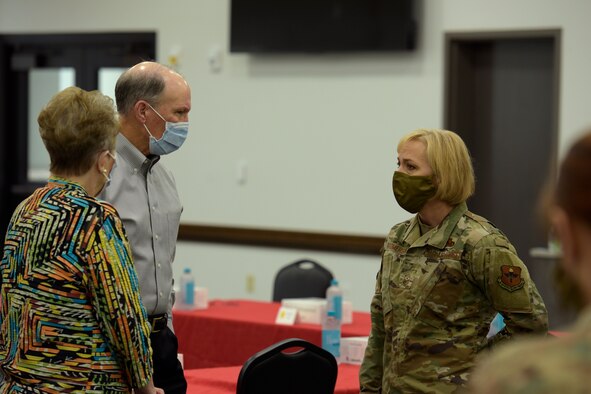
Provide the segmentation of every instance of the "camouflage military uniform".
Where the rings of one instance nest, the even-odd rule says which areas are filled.
[[[503,234],[485,219],[468,211],[466,204],[462,203],[455,207],[439,226],[421,236],[417,217],[397,225],[391,230],[385,242],[382,254],[382,265],[377,277],[375,294],[371,303],[372,328],[360,374],[361,393],[443,393],[454,392],[466,382],[477,353],[490,345],[486,337],[491,322],[498,310],[505,317],[506,328],[491,340],[495,342],[522,333],[547,333],[547,314],[545,306],[523,263],[517,256],[514,248]]]
[[[588,308],[569,332],[566,337],[558,338],[532,339],[513,343],[509,346],[500,348],[493,353],[491,357],[477,367],[470,379],[468,392],[481,394],[496,393],[511,394],[515,393],[530,394],[581,393],[591,393],[591,388],[589,383],[591,367],[591,308]]]

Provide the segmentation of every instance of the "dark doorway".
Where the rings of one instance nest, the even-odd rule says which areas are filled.
[[[558,76],[560,31],[546,32],[490,34],[447,34],[447,73],[445,127],[458,132],[466,142],[473,156],[477,182],[476,192],[469,202],[470,209],[492,221],[508,235],[522,257],[526,257],[531,247],[547,245],[547,234],[539,225],[536,204],[540,191],[555,165],[558,111]]]
[[[32,173],[32,167],[40,158],[34,156],[45,154],[43,146],[36,150],[31,148],[32,144],[38,144],[36,132],[36,108],[34,104],[40,105],[65,86],[75,85],[87,90],[97,90],[101,82],[101,76],[113,70],[123,70],[143,60],[155,60],[155,33],[108,33],[104,34],[38,34],[0,35],[0,156],[0,235],[3,239],[7,223],[16,205],[32,192],[35,188],[44,183],[43,176],[35,177]],[[39,91],[49,97],[39,97]]]
[[[548,232],[541,225],[538,204],[540,194],[546,182],[555,173],[556,161],[558,120],[560,47],[561,34],[559,30],[546,31],[448,34],[446,38],[446,90],[445,127],[458,132],[466,142],[473,157],[476,176],[476,193],[468,202],[470,210],[487,218],[507,235],[528,267],[550,311],[556,301],[549,266],[556,261],[540,261],[530,256],[530,249],[547,245]]]

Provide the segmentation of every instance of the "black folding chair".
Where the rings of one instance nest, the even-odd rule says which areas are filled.
[[[302,259],[281,268],[275,276],[273,294],[273,301],[278,302],[285,298],[305,298],[312,297],[325,298],[327,289],[330,285],[333,276],[331,272],[316,262],[308,259]]]
[[[338,366],[333,354],[307,341],[296,338],[291,338],[279,342],[251,356],[244,364],[239,374],[236,394],[333,394],[338,373]],[[292,348],[302,348],[294,352],[284,352]]]

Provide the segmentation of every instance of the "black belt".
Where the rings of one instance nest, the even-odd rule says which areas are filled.
[[[162,330],[167,327],[168,317],[169,316],[165,313],[161,314],[147,316],[151,327],[151,332],[153,333],[158,332]]]

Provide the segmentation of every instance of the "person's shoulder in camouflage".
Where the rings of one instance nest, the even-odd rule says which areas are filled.
[[[519,258],[515,249],[503,232],[487,220],[468,211],[465,216],[471,223],[477,223],[467,235],[471,242],[467,242],[468,260],[473,261],[469,272],[483,290],[495,309],[503,314],[505,318],[506,327],[489,342],[492,345],[519,334],[530,333],[546,334],[548,327],[547,309],[523,261]]]
[[[506,394],[529,393],[543,394],[566,393],[580,393],[591,392],[589,388],[589,374],[591,370],[591,308],[578,321],[572,333],[559,338],[545,339],[526,339],[501,346],[479,364],[469,381],[466,393],[491,394],[502,393]]]

